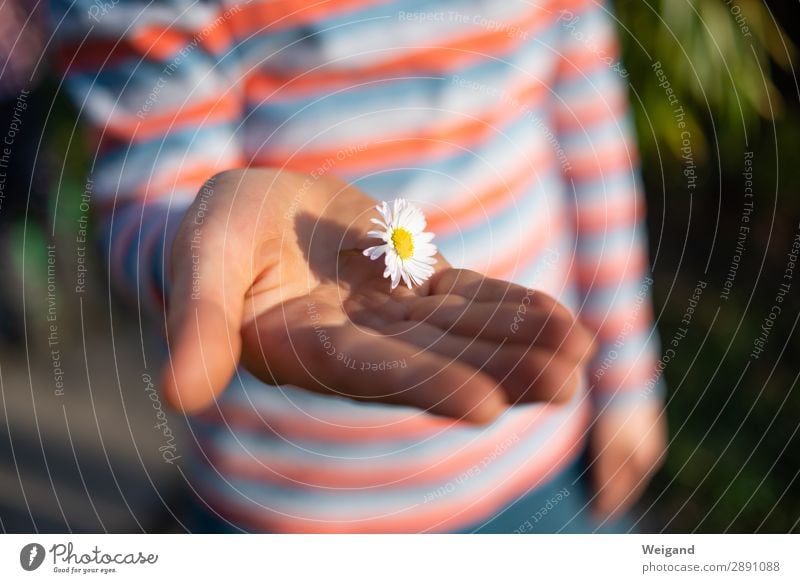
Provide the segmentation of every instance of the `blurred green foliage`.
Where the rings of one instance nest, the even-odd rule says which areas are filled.
[[[702,159],[709,151],[709,141],[717,141],[725,149],[741,150],[745,131],[765,119],[771,119],[783,112],[785,102],[772,79],[773,68],[789,69],[798,51],[763,0],[618,0],[615,4],[625,65],[632,78],[632,99],[640,136],[640,148],[646,158],[655,156],[657,145],[679,156],[680,137],[662,87],[656,83],[652,65],[659,61],[680,103],[687,113],[687,122],[692,135],[695,154]]]
[[[660,338],[669,340],[682,325],[688,295],[699,280],[708,282],[689,331],[664,373],[669,390],[667,411],[671,438],[668,460],[647,494],[647,527],[682,532],[796,532],[800,515],[800,427],[796,413],[800,408],[796,354],[800,353],[800,341],[795,331],[798,304],[786,307],[771,332],[768,351],[755,361],[749,354],[771,307],[787,261],[786,254],[800,219],[800,174],[794,171],[800,140],[800,110],[792,65],[800,21],[787,15],[788,3],[771,5],[761,0],[616,0],[615,7],[642,157],[655,276],[654,296]],[[681,140],[673,109],[652,66],[658,61],[685,114],[698,178],[697,189],[689,191],[682,171]],[[730,270],[743,221],[744,196],[743,153],[753,152],[754,207],[730,299],[719,296]]]

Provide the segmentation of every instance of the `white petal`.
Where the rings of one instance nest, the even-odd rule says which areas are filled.
[[[404,224],[409,231],[413,233],[422,233],[426,226],[425,218],[422,212],[419,208],[410,205],[404,217]]]
[[[387,251],[385,261],[386,267],[384,271],[383,277],[392,276],[399,268],[399,261],[396,253],[392,250]]]
[[[406,266],[407,271],[412,274],[418,279],[426,279],[432,275],[434,271],[432,267],[423,263],[414,262]]]
[[[398,268],[394,270],[394,271],[391,275],[391,289],[394,290],[397,286],[400,280],[401,273],[402,269]]]
[[[433,273],[419,272],[415,271],[411,274],[416,285],[420,285],[424,283]]]
[[[418,241],[420,243],[430,243],[434,237],[434,233],[430,232],[421,232],[415,236],[415,241]]]
[[[413,288],[412,287],[412,282],[410,277],[406,269],[404,268],[401,272],[402,278],[403,280],[406,284],[409,289]]]
[[[398,199],[396,202],[396,205],[393,218],[395,227],[403,227],[405,223],[405,217],[407,210],[407,205],[406,201],[402,199]]]
[[[388,232],[382,231],[370,231],[367,233],[368,237],[378,238],[388,242],[390,238]]]
[[[437,251],[437,247],[430,243],[417,243],[415,240],[414,249],[414,257],[423,256],[430,256],[435,255]]]
[[[407,201],[401,200],[396,218],[400,224],[406,225],[411,212],[413,212],[413,208],[408,205]]]
[[[405,280],[410,288],[413,285],[418,285],[420,282],[417,276],[416,271],[412,268],[406,267],[404,274],[405,274]]]
[[[385,201],[376,206],[376,210],[380,213],[382,217],[384,222],[387,226],[391,224],[392,216],[388,203]]]
[[[375,260],[385,253],[386,253],[389,248],[389,245],[386,244],[367,248],[363,252],[364,255],[369,257],[371,260]]]
[[[424,264],[431,266],[436,264],[438,260],[434,257],[417,257],[416,260]]]

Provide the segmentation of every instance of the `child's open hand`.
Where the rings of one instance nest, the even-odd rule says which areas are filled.
[[[189,413],[204,408],[228,384],[240,360],[255,376],[271,384],[292,384],[316,391],[344,395],[357,399],[416,406],[434,413],[477,422],[489,422],[513,402],[566,401],[573,394],[592,348],[591,338],[563,306],[544,294],[465,270],[453,269],[439,256],[434,277],[413,291],[402,287],[390,292],[390,282],[382,277],[383,262],[370,260],[357,251],[377,243],[366,236],[376,201],[353,187],[334,180],[265,169],[227,171],[208,182],[187,213],[173,247],[173,275],[168,320],[169,356],[163,383],[168,401]],[[523,301],[526,307],[523,321],[512,327]]]

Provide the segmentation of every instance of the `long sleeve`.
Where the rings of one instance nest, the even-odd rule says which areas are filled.
[[[590,391],[598,408],[634,405],[647,399],[660,398],[663,388],[657,370],[659,347],[653,324],[644,211],[636,148],[626,95],[627,73],[619,60],[619,52],[613,17],[602,0],[580,0],[559,16],[560,29],[559,61],[554,96],[556,133],[569,162],[564,165],[574,211],[575,255],[573,274],[580,292],[579,318],[596,333],[599,349],[589,372]]]
[[[183,0],[151,1],[129,0],[101,3],[94,0],[51,0],[51,21],[57,44],[57,53],[64,84],[87,125],[91,146],[91,171],[86,187],[113,287],[120,293],[147,308],[159,310],[165,291],[165,276],[171,243],[180,220],[205,180],[217,172],[244,164],[235,132],[243,111],[242,92],[237,87],[231,35],[227,25],[228,13],[214,3]]]

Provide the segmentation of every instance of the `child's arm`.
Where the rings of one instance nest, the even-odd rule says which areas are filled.
[[[656,466],[664,449],[664,426],[661,411],[662,388],[655,370],[659,347],[653,328],[644,215],[644,203],[640,187],[637,153],[626,98],[627,73],[620,62],[614,20],[601,1],[587,0],[575,3],[560,15],[560,60],[556,90],[558,137],[568,159],[567,175],[575,205],[576,273],[582,295],[579,318],[595,332],[599,349],[588,374],[591,393],[598,414],[592,446],[597,459],[592,470],[598,486],[596,508],[605,514],[623,509],[632,503]]]
[[[54,28],[64,85],[82,114],[90,141],[91,170],[87,187],[114,290],[150,310],[161,310],[165,283],[165,264],[174,234],[186,210],[204,181],[217,171],[238,167],[244,164],[234,132],[243,112],[243,101],[230,51],[232,44],[223,10],[217,4],[172,0],[124,0],[103,3],[92,0],[52,0],[51,24]]]

